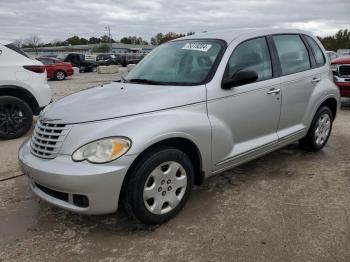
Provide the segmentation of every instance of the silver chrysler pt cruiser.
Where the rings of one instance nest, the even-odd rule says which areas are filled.
[[[118,207],[124,207],[128,214],[146,224],[160,224],[175,216],[183,207],[189,198],[193,185],[202,183],[203,179],[297,141],[307,150],[317,151],[323,148],[328,141],[339,106],[339,92],[333,81],[328,59],[322,46],[316,37],[305,31],[268,29],[264,30],[235,30],[198,34],[172,41],[158,47],[146,57],[123,79],[100,87],[91,88],[68,96],[50,105],[42,112],[31,138],[22,145],[19,152],[19,159],[23,172],[28,176],[32,190],[39,197],[52,204],[71,211],[87,214],[102,214],[115,212]]]

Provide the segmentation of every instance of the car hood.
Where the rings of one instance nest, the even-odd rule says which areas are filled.
[[[335,59],[330,62],[333,64],[350,64],[350,55],[345,55],[347,56],[343,56]]]
[[[47,106],[40,116],[43,121],[50,121],[58,123],[70,124],[88,122],[122,117],[179,107],[202,102],[206,100],[206,91],[205,86],[172,86],[156,85],[136,84],[115,82],[106,85],[91,88],[75,93],[64,98]]]

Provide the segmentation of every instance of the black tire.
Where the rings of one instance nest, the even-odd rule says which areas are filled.
[[[33,119],[33,114],[28,104],[21,100],[15,97],[7,96],[2,96],[0,99],[0,139],[14,139],[22,136],[27,133],[30,129],[32,125]]]
[[[130,216],[145,224],[152,225],[161,224],[176,216],[186,203],[191,193],[193,185],[194,171],[193,166],[188,156],[183,152],[175,148],[163,148],[149,153],[140,159],[133,169],[126,183],[123,199],[123,204],[126,211]],[[155,214],[149,211],[145,203],[143,193],[144,195],[144,189],[151,173],[154,169],[170,161],[180,164],[186,172],[187,180],[187,184],[181,199],[175,207],[165,214]],[[174,188],[167,192],[169,194],[177,194],[178,190],[174,185]],[[169,189],[168,185],[164,185],[162,190],[166,191]],[[163,194],[164,192],[157,191],[161,193],[158,194]],[[158,186],[156,186],[158,191]]]
[[[310,127],[307,134],[303,139],[299,140],[299,143],[304,150],[315,152],[321,150],[327,143],[330,136],[332,130],[333,120],[333,116],[332,111],[327,106],[320,108],[316,113],[314,117]],[[318,127],[318,123],[321,117],[326,115],[329,117],[330,123],[329,131],[327,136],[323,139],[322,138],[322,143],[317,143],[317,139],[316,130]]]
[[[65,79],[66,77],[66,73],[64,71],[60,70],[59,70],[55,72],[55,79],[59,81],[61,81]]]
[[[97,70],[97,66],[90,66],[92,67],[85,68],[84,72],[96,72]]]

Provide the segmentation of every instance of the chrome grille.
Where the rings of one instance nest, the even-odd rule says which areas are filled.
[[[52,159],[56,157],[61,147],[63,142],[71,127],[69,125],[52,123],[48,123],[42,122],[39,119],[32,134],[31,143],[31,153],[35,156],[48,159]]]
[[[340,76],[350,76],[350,65],[340,65],[338,71]]]

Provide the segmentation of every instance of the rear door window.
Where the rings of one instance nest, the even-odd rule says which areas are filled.
[[[282,75],[287,75],[299,72],[305,71],[311,68],[310,58],[307,49],[299,35],[274,35],[273,38],[277,51],[277,52],[281,66],[282,71]]]
[[[320,66],[324,65],[326,62],[325,58],[321,49],[318,44],[317,44],[315,40],[308,36],[305,36],[307,41],[314,53],[317,65]]]

